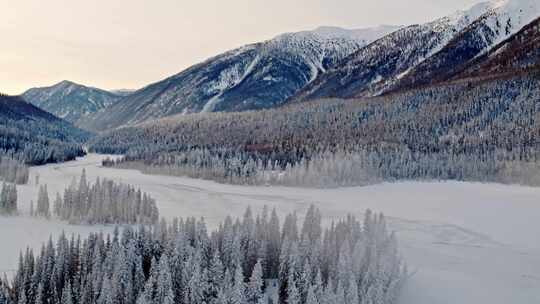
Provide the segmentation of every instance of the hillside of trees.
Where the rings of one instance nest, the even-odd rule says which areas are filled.
[[[72,224],[154,224],[159,220],[159,214],[155,200],[148,195],[130,185],[119,183],[106,179],[98,179],[92,184],[87,181],[85,170],[78,181],[73,180],[70,186],[66,188],[62,197],[58,192],[54,200],[50,200],[46,185],[42,185],[39,189],[36,208],[31,207],[31,215],[48,218],[53,215]]]
[[[274,210],[270,215],[267,209],[255,217],[248,208],[242,220],[226,219],[216,230],[209,232],[203,220],[191,218],[176,220],[169,224],[162,222],[150,228],[141,227],[136,230],[129,226],[111,235],[93,234],[86,238],[61,236],[55,244],[51,239],[36,253],[29,249],[21,255],[18,269],[12,281],[3,280],[0,284],[0,304],[26,303],[135,304],[157,303],[162,304],[227,304],[268,303],[269,297],[284,304],[326,304],[395,303],[407,271],[399,256],[395,236],[387,231],[384,216],[366,212],[363,224],[351,215],[323,229],[319,211],[311,207],[302,226],[298,227],[296,214],[287,215],[282,225]]]
[[[540,131],[540,96],[539,77],[534,73],[507,79],[499,79],[487,82],[463,83],[428,88],[371,99],[353,100],[323,100],[292,105],[278,109],[239,113],[219,113],[177,116],[151,123],[111,131],[93,139],[89,145],[92,152],[125,154],[121,161],[105,161],[103,165],[139,169],[149,173],[180,175],[210,179],[228,183],[301,185],[306,186],[349,186],[404,179],[445,179],[500,182],[539,185]]]
[[[73,126],[67,122],[60,119],[28,103],[19,97],[0,94],[0,156],[6,156],[29,165],[36,165],[73,160],[75,157],[85,155],[82,147],[82,143],[89,139],[90,134]]]

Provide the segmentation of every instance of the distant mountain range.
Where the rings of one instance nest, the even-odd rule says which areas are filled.
[[[346,98],[371,97],[474,78],[492,78],[530,70],[539,65],[538,30],[540,4],[538,0],[499,0],[492,2],[485,2],[425,24],[404,27],[388,26],[356,30],[349,30],[332,27],[323,27],[310,31],[284,34],[267,41],[246,46],[218,55],[168,78],[135,91],[106,91],[64,82],[48,88],[31,89],[24,94],[24,98],[50,112],[89,130],[102,131],[174,115],[204,112],[226,112],[252,110],[276,107],[286,104],[324,98]]]
[[[105,111],[98,112],[81,120],[80,125],[93,130],[104,130],[128,124],[132,124],[176,114],[218,111],[240,111],[267,108],[281,105],[284,101],[339,61],[375,40],[397,29],[393,26],[383,26],[374,28],[355,30],[348,30],[330,27],[324,27],[311,31],[284,34],[267,41],[242,47],[211,58],[180,73],[139,90],[120,100],[113,106]]]
[[[298,92],[292,100],[298,101],[332,97],[347,98],[371,96],[444,82],[455,76],[465,67],[471,65],[477,57],[488,53],[500,43],[540,16],[540,3],[536,0],[505,0],[478,4],[471,8],[423,25],[415,25],[401,29],[380,39],[356,52],[322,75]]]
[[[84,86],[70,81],[63,81],[52,86],[48,87],[32,88],[23,93],[22,97],[27,101],[53,114],[70,122],[77,122],[80,118],[110,106],[122,97],[129,95],[126,91],[115,92],[111,92],[96,88]]]

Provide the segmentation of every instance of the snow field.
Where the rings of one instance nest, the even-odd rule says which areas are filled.
[[[430,183],[408,182],[351,188],[327,189],[306,189],[279,187],[253,187],[224,185],[213,182],[186,178],[144,175],[137,171],[102,168],[99,163],[104,156],[93,154],[73,162],[31,168],[29,185],[19,187],[19,208],[24,215],[28,213],[31,199],[36,201],[38,187],[34,185],[34,177],[39,173],[41,185],[47,183],[51,199],[56,191],[61,191],[86,168],[89,182],[100,176],[137,186],[157,200],[160,215],[168,219],[187,216],[204,217],[211,229],[227,215],[241,216],[248,205],[258,212],[266,205],[276,208],[280,217],[294,210],[303,216],[309,206],[314,203],[321,211],[326,223],[350,213],[360,217],[367,208],[386,214],[391,229],[396,231],[401,251],[409,265],[411,277],[403,292],[401,304],[472,303],[540,303],[540,297],[540,189],[517,186],[451,182],[436,182]],[[63,232],[85,235],[93,231],[111,231],[113,227],[97,226],[71,226],[61,222],[23,217],[0,218],[0,255],[0,272],[16,268],[19,251],[29,246],[37,249],[50,235],[55,236]]]

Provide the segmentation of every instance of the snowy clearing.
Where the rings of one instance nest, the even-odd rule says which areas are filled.
[[[94,154],[73,162],[30,168],[30,185],[18,187],[19,197],[19,209],[24,213],[28,213],[31,200],[36,200],[38,187],[34,185],[34,175],[39,174],[41,183],[48,185],[50,196],[68,186],[72,179],[80,176],[82,169],[86,168],[89,182],[99,176],[134,185],[149,193],[157,200],[160,215],[166,218],[191,216],[204,217],[211,228],[227,215],[240,216],[248,204],[257,212],[265,205],[276,207],[280,216],[295,210],[303,215],[311,203],[321,209],[325,221],[350,213],[360,216],[366,208],[385,213],[391,229],[397,232],[403,254],[413,275],[402,293],[402,304],[473,303],[540,303],[540,188],[453,182],[428,183],[408,182],[356,188],[345,188],[325,190],[276,187],[254,187],[223,185],[208,181],[185,178],[144,175],[137,171],[102,168],[99,163],[104,156]],[[112,227],[96,226],[72,226],[56,221],[48,221],[21,216],[10,218],[0,217],[0,240],[1,246],[0,272],[12,270],[16,267],[19,251],[28,246],[37,248],[52,235],[57,235],[63,231],[85,235],[92,231],[110,231]]]

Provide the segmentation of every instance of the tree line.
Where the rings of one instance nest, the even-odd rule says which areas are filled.
[[[92,184],[87,181],[85,169],[83,170],[79,181],[73,180],[69,187],[64,190],[63,196],[57,193],[53,203],[50,200],[46,185],[41,185],[38,193],[37,206],[35,210],[32,202],[31,215],[48,218],[52,215],[73,224],[152,224],[158,221],[159,215],[155,200],[148,195],[130,185],[119,183],[106,179],[98,179]]]
[[[140,169],[149,173],[181,175],[211,179],[226,183],[325,186],[360,185],[386,180],[415,179],[444,179],[505,182],[539,185],[540,133],[539,109],[540,90],[537,77],[531,74],[480,83],[462,83],[428,88],[370,99],[348,100],[331,99],[295,104],[276,109],[238,113],[207,113],[172,117],[136,126],[118,129],[98,136],[90,141],[90,149],[95,152],[124,154],[123,158],[115,161],[107,160],[103,165]]]
[[[36,254],[30,248],[21,254],[17,271],[12,281],[3,280],[0,284],[0,304],[22,303],[132,304],[159,303],[199,304],[228,303],[241,304],[276,303],[299,304],[329,304],[396,303],[397,296],[406,275],[406,268],[399,256],[394,235],[387,230],[384,216],[367,211],[362,222],[351,216],[335,222],[326,228],[322,227],[320,211],[311,206],[306,215],[303,224],[299,227],[297,214],[288,214],[282,225],[277,213],[266,208],[257,217],[248,209],[242,219],[233,220],[229,217],[216,229],[210,232],[202,219],[177,219],[169,223],[163,221],[151,227],[140,226],[137,230],[129,226],[114,231],[113,236],[100,233],[92,234],[86,238],[60,236],[55,244],[51,238]]]

